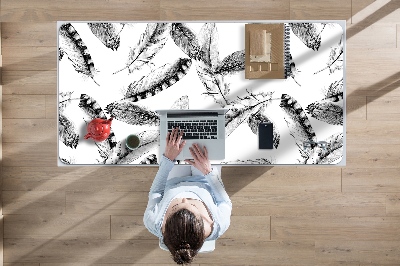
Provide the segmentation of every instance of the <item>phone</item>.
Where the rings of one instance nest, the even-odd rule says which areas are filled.
[[[259,138],[259,149],[273,149],[273,124],[268,122],[263,122],[259,124],[258,136]]]

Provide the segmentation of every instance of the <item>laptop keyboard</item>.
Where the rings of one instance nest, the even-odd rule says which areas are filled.
[[[211,120],[184,120],[168,121],[168,132],[171,132],[173,128],[178,128],[184,131],[183,139],[217,139],[217,120]]]

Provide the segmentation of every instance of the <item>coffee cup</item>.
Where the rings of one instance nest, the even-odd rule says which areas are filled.
[[[129,135],[126,139],[126,146],[128,149],[133,150],[137,149],[140,145],[140,140],[139,136],[135,135],[136,134],[133,134]]]

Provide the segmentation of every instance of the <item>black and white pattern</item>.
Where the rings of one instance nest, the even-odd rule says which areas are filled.
[[[58,68],[59,112],[59,158],[63,164],[156,164],[159,156],[159,117],[155,109],[193,109],[226,108],[226,160],[213,162],[224,164],[337,164],[342,160],[344,147],[344,40],[342,27],[335,23],[287,23],[290,33],[290,67],[286,80],[244,80],[245,57],[244,44],[244,23],[118,23],[63,23],[59,30]],[[88,123],[95,118],[112,119],[110,138],[101,142],[83,138],[86,133]],[[258,125],[262,122],[273,122],[274,150],[258,150]],[[140,136],[142,144],[133,152],[125,147],[125,137],[133,133]],[[326,149],[315,146],[304,150],[303,141],[327,142]]]

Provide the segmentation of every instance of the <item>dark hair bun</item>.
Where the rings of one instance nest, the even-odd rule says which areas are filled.
[[[192,257],[193,251],[194,250],[190,249],[190,244],[183,244],[184,248],[181,248],[175,251],[174,257],[174,261],[178,264],[182,264],[191,263],[193,260],[193,255]]]

